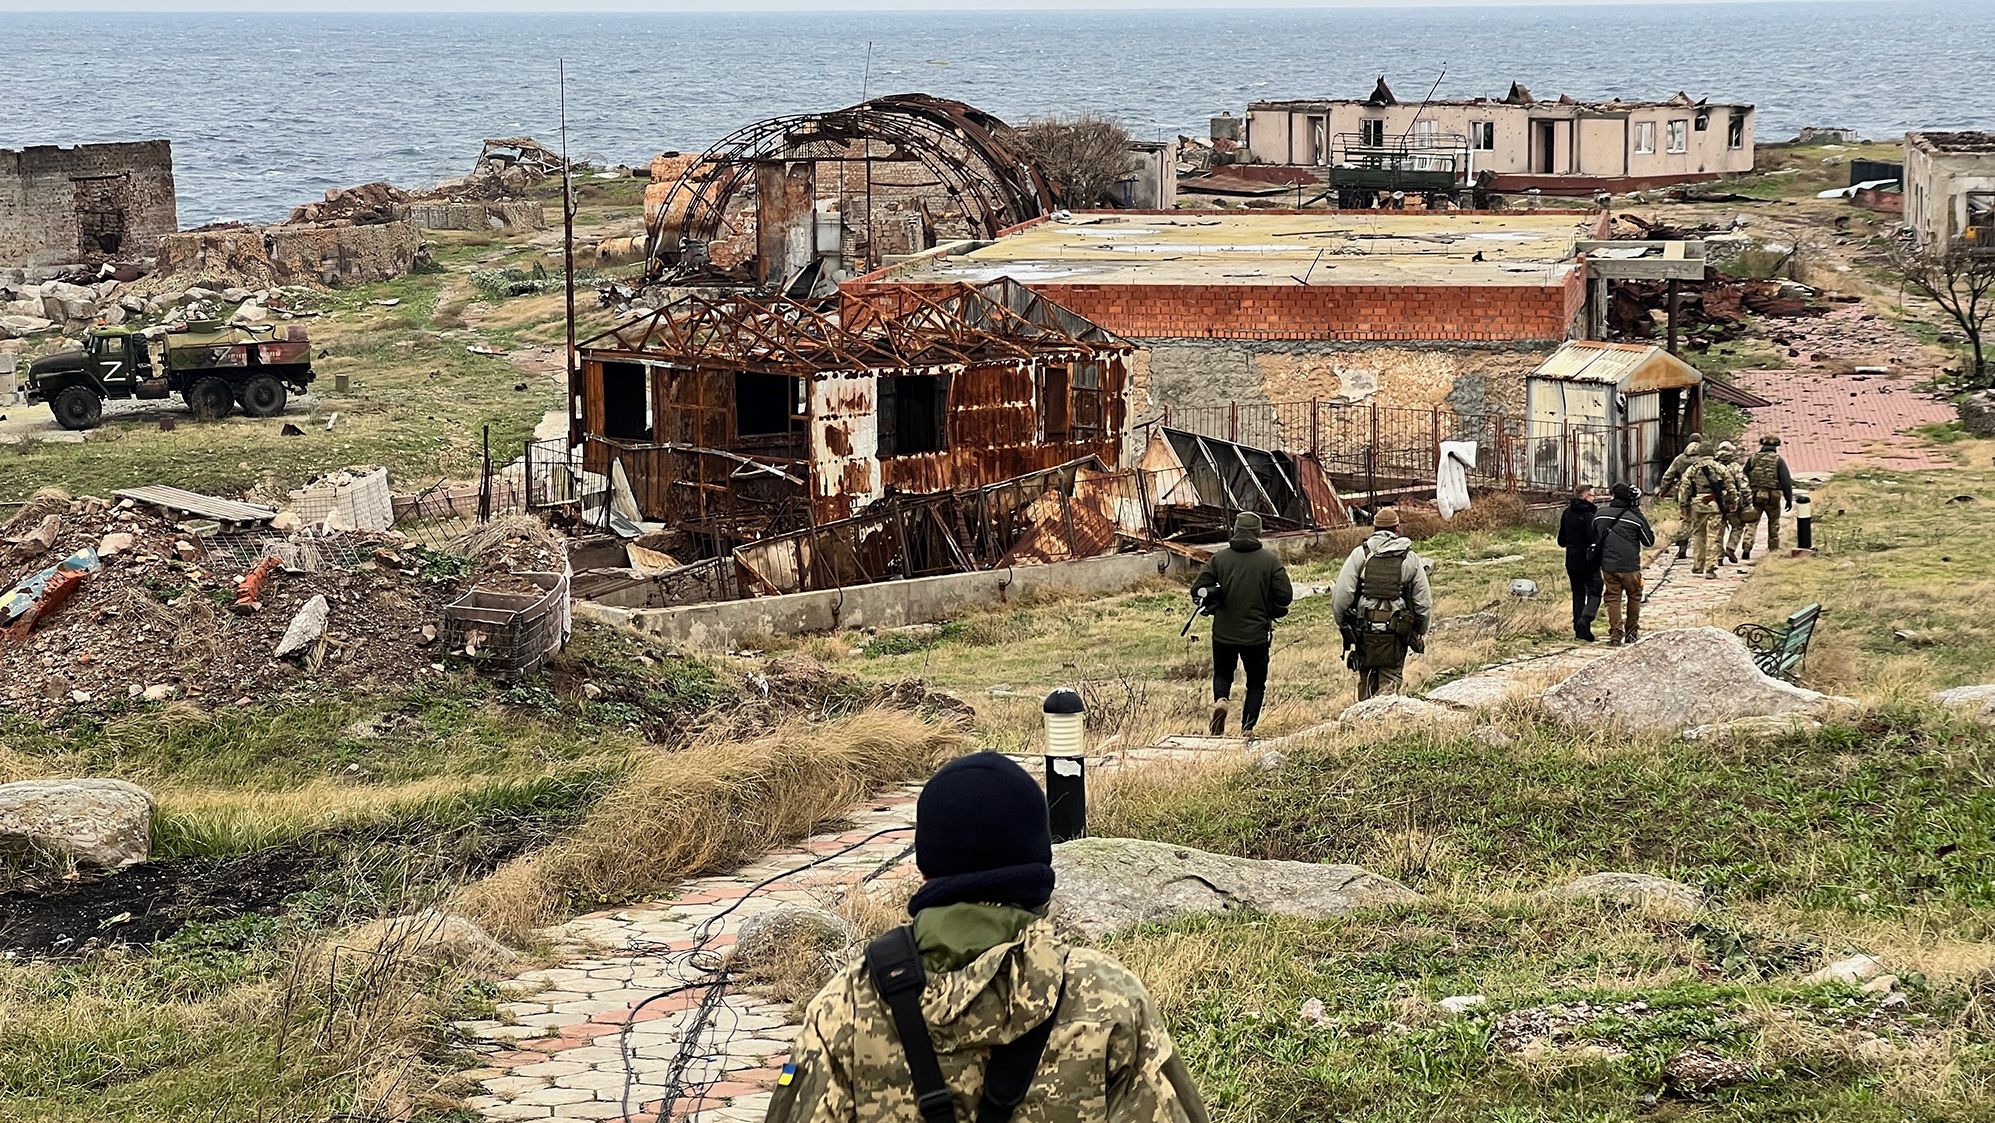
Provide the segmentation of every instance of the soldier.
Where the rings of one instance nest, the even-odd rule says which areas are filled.
[[[1608,619],[1610,648],[1639,641],[1641,624],[1640,613],[1644,592],[1642,569],[1642,552],[1655,543],[1654,532],[1640,508],[1640,491],[1624,481],[1611,487],[1612,502],[1595,514],[1591,535],[1602,576],[1605,609]]]
[[[1424,563],[1411,548],[1411,541],[1396,533],[1401,521],[1395,508],[1383,507],[1374,517],[1374,533],[1349,554],[1331,590],[1333,615],[1342,631],[1347,663],[1359,676],[1357,698],[1361,701],[1382,693],[1397,693],[1403,686],[1404,664],[1408,651],[1424,651],[1424,636],[1434,606]]]
[[[1716,458],[1726,468],[1742,498],[1720,529],[1721,555],[1726,562],[1735,563],[1741,560],[1741,550],[1746,558],[1750,557],[1752,540],[1758,523],[1752,518],[1749,483],[1740,464],[1737,447],[1730,442],[1722,442]]]
[[[1714,456],[1706,456],[1695,463],[1684,473],[1677,492],[1679,506],[1688,508],[1693,567],[1693,573],[1715,580],[1718,560],[1715,556],[1714,543],[1724,522],[1744,503],[1743,493],[1725,466]]]
[[[769,1123],[953,1123],[958,1120],[1036,1122],[1093,1118],[1123,1123],[1207,1123],[1203,1104],[1141,981],[1106,953],[1065,943],[1043,914],[1055,884],[1046,800],[1037,782],[1007,756],[983,751],[940,768],[916,803],[916,864],[926,880],[908,905],[914,921],[871,942],[863,958],[839,972],[811,1002],[766,1117]]]
[[[1762,436],[1759,450],[1746,463],[1745,472],[1753,506],[1751,517],[1755,534],[1762,517],[1767,523],[1767,544],[1769,553],[1779,549],[1782,511],[1791,511],[1793,503],[1793,481],[1788,467],[1777,451],[1781,442],[1778,436]],[[1749,557],[1753,538],[1748,535],[1745,556]]]
[[[1705,455],[1702,433],[1692,433],[1683,451],[1671,461],[1661,481],[1658,496],[1675,497],[1684,472]],[[1677,558],[1681,559],[1687,556],[1690,538],[1690,511],[1680,506],[1678,527],[1672,540],[1677,549]]]
[[[1292,583],[1279,557],[1259,541],[1264,522],[1254,511],[1239,512],[1228,546],[1216,552],[1204,565],[1192,585],[1191,595],[1212,616],[1213,706],[1209,730],[1214,737],[1224,734],[1236,663],[1245,670],[1245,686],[1241,723],[1242,734],[1251,737],[1259,719],[1267,679],[1274,621],[1288,614],[1293,595]]]

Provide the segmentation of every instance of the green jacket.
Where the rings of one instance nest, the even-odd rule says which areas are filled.
[[[1194,595],[1201,589],[1217,586],[1218,608],[1212,613],[1213,641],[1238,646],[1251,646],[1271,642],[1274,621],[1287,615],[1293,598],[1293,587],[1282,560],[1252,535],[1235,535],[1228,546],[1216,552],[1201,569],[1191,586]]]
[[[990,1049],[1021,1036],[1052,1014],[1056,1020],[1039,1068],[1013,1123],[1208,1123],[1201,1101],[1145,989],[1132,973],[1103,952],[1067,945],[1055,935],[1049,922],[1023,910],[993,905],[959,904],[924,910],[915,920],[916,937],[930,975],[920,1001],[945,1079],[954,1095],[958,1121],[974,1120]],[[920,1123],[903,1045],[861,961],[843,969],[810,1004],[792,1054],[792,1069],[776,1090],[767,1123]]]

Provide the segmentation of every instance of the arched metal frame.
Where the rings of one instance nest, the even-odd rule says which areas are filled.
[[[655,279],[698,262],[690,250],[703,255],[706,245],[719,238],[730,201],[753,177],[756,163],[769,160],[853,161],[848,145],[868,140],[893,146],[884,159],[920,162],[983,237],[1050,212],[1054,201],[1044,178],[1028,156],[1017,131],[997,117],[958,101],[918,93],[880,97],[834,112],[774,117],[746,126],[713,145],[683,173],[662,202],[648,250],[650,276]]]

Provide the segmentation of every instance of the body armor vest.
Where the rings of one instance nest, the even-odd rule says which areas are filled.
[[[1749,459],[1747,467],[1747,476],[1752,487],[1757,490],[1779,490],[1779,454],[1762,450]]]

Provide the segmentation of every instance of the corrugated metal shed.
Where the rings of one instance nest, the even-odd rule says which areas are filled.
[[[1656,345],[1620,344],[1593,341],[1571,341],[1564,344],[1531,374],[1531,378],[1612,385],[1624,393],[1696,386],[1703,382],[1703,375],[1694,367]]]

